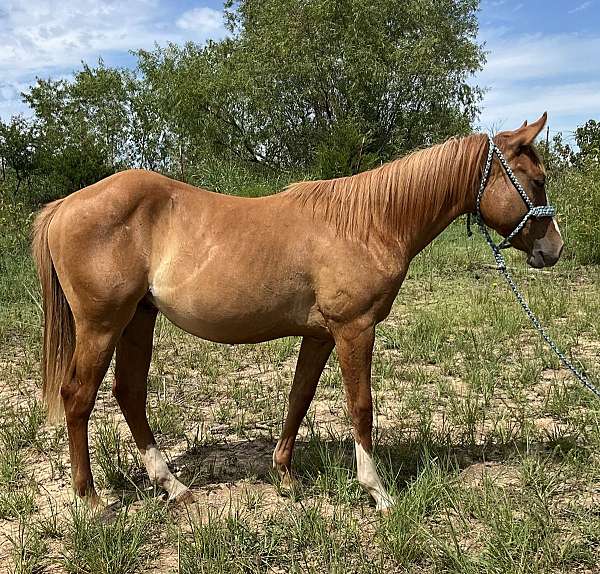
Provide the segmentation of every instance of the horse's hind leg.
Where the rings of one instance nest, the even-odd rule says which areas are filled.
[[[306,414],[315,393],[319,379],[334,345],[333,340],[320,340],[304,337],[302,342],[292,386],[289,396],[289,407],[281,435],[273,454],[273,466],[279,473],[284,487],[290,486],[292,481],[290,471],[292,455],[297,435],[301,422]]]
[[[105,331],[85,322],[76,322],[76,344],[70,370],[70,377],[61,385],[61,394],[63,401],[68,433],[73,487],[80,496],[89,498],[93,504],[98,498],[94,487],[90,464],[88,437],[88,423],[100,384],[109,366],[118,333]]]
[[[172,475],[161,453],[157,448],[154,437],[149,425],[146,412],[147,388],[147,378],[151,359],[154,328],[157,312],[153,306],[142,301],[138,306],[134,315],[117,344],[115,370],[115,379],[113,385],[113,393],[125,417],[137,446],[143,457],[150,479],[166,490],[170,499],[191,496],[187,488]]]

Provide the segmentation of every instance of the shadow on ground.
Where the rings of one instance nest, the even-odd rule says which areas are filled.
[[[551,439],[529,443],[516,441],[504,444],[482,445],[468,445],[427,441],[404,440],[392,441],[385,445],[380,445],[377,450],[377,460],[388,482],[394,482],[398,493],[411,483],[424,467],[433,463],[441,467],[444,472],[457,474],[473,466],[490,463],[508,465],[516,463],[526,456],[559,463],[567,456],[576,456],[586,460],[590,455],[589,450],[574,438],[562,436],[559,441]],[[259,438],[250,440],[194,446],[171,460],[169,465],[183,483],[195,490],[218,484],[231,484],[240,481],[247,481],[278,486],[278,479],[272,468],[272,453],[277,441]],[[294,474],[305,493],[310,492],[319,476],[336,473],[351,480],[355,478],[354,445],[352,440],[328,440],[315,438],[298,442],[294,459]],[[132,489],[118,492],[119,499],[125,504],[136,499],[136,488],[132,484]],[[136,487],[149,490],[147,477],[142,481],[136,481]]]
[[[474,464],[487,463],[508,463],[530,456],[559,462],[569,455],[575,455],[584,459],[590,456],[589,449],[574,437],[562,436],[559,440],[551,439],[533,442],[513,441],[503,444],[481,445],[470,445],[424,441],[394,441],[376,448],[378,462],[400,487],[414,479],[423,465],[434,460],[446,468],[460,471]],[[181,480],[198,488],[217,482],[235,482],[239,480],[250,479],[272,483],[276,480],[272,468],[272,454],[277,441],[266,439],[254,439],[223,444],[195,446],[172,460],[173,468],[180,471]],[[294,474],[302,482],[312,481],[319,474],[330,472],[332,466],[354,471],[354,444],[352,440],[329,440],[313,438],[305,441],[298,441],[294,457]]]

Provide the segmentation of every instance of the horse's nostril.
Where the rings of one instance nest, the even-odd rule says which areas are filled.
[[[544,266],[552,266],[556,264],[560,258],[564,247],[564,243],[561,243],[560,247],[552,253],[553,252],[545,252],[547,253],[542,252],[542,257],[544,261]]]

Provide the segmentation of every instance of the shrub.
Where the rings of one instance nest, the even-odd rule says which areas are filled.
[[[565,255],[573,259],[579,264],[600,264],[600,165],[589,161],[583,168],[565,170],[552,178],[549,188],[551,202],[556,205],[559,213],[558,217],[565,242]]]

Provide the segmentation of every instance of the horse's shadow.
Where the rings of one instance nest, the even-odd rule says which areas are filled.
[[[377,461],[387,483],[393,483],[396,492],[402,492],[428,465],[437,464],[443,471],[456,474],[472,466],[484,463],[513,464],[526,455],[536,457],[541,461],[552,461],[560,463],[565,457],[575,454],[580,457],[590,457],[589,451],[573,437],[561,437],[561,440],[518,441],[489,445],[472,445],[459,443],[405,440],[389,441],[377,447]],[[277,441],[265,438],[193,445],[181,454],[170,459],[169,466],[183,483],[196,490],[219,484],[231,484],[240,481],[268,484],[278,489],[279,480],[272,467],[272,454]],[[355,478],[354,443],[351,439],[342,440],[315,437],[297,442],[294,460],[294,475],[300,486],[300,497],[304,491],[309,493],[318,476],[333,472],[342,472],[350,479]],[[123,504],[136,499],[136,492],[120,491],[120,498]]]
[[[194,445],[181,454],[170,459],[170,467],[179,474],[178,479],[192,487],[200,488],[217,483],[232,483],[242,480],[252,479],[262,482],[272,482],[274,478],[272,470],[272,453],[276,445],[276,441],[266,438],[255,439]]]
[[[562,438],[533,441],[516,440],[499,444],[473,445],[449,442],[418,442],[410,440],[387,441],[376,449],[378,465],[382,469],[386,481],[394,481],[396,489],[400,491],[413,481],[426,465],[436,464],[449,472],[459,472],[471,466],[486,463],[512,464],[526,456],[536,457],[541,461],[561,461],[571,453],[585,458],[590,455],[589,450],[574,437],[567,436]],[[272,454],[276,444],[274,440],[259,438],[250,440],[206,445],[196,445],[170,461],[181,480],[192,487],[200,488],[217,483],[232,483],[247,479],[277,485],[278,478],[272,467]],[[340,470],[355,478],[354,443],[352,439],[337,439],[311,438],[297,442],[293,464],[294,476],[303,486],[310,486],[318,475]]]

